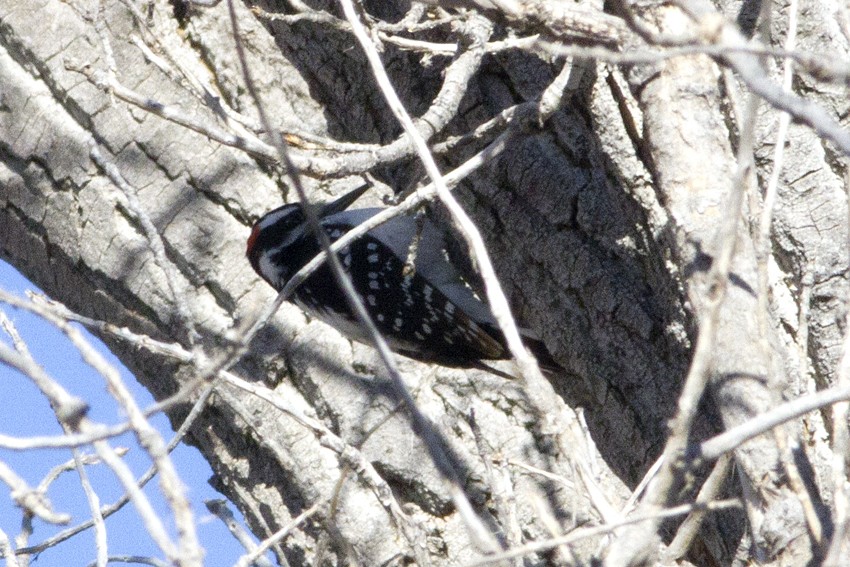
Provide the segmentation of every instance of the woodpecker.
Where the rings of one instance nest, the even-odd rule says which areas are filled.
[[[394,351],[419,360],[454,366],[469,366],[479,360],[505,359],[510,357],[504,338],[487,304],[478,297],[449,258],[442,232],[431,221],[405,216],[397,216],[355,240],[339,252],[341,262],[374,322]],[[290,278],[319,253],[320,247],[307,222],[300,204],[288,204],[267,213],[256,222],[248,240],[246,254],[254,270],[276,290],[281,290]],[[292,299],[301,309],[330,325],[351,339],[367,343],[367,337],[358,324],[343,294],[338,287],[326,262],[309,276],[293,293]],[[332,242],[382,210],[378,208],[345,210],[370,187],[365,185],[317,207],[317,217]],[[414,238],[419,240],[413,257],[413,270],[405,268]],[[529,339],[539,348],[540,342]]]

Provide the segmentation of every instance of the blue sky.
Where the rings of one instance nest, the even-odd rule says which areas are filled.
[[[70,392],[88,401],[91,407],[89,416],[101,423],[114,424],[124,421],[119,408],[106,392],[103,379],[83,362],[79,354],[62,333],[39,318],[1,303],[0,308],[12,320],[38,362]],[[221,522],[207,511],[203,501],[210,499],[223,499],[222,495],[211,488],[207,481],[212,474],[210,467],[195,448],[180,444],[171,455],[178,473],[186,486],[195,517],[199,538],[206,551],[205,565],[215,567],[233,564],[243,551]],[[58,435],[61,431],[46,400],[28,378],[0,363],[0,396],[5,411],[0,412],[0,433],[13,436]],[[128,505],[106,520],[110,556],[124,554],[162,556],[147,535],[132,505]],[[0,459],[34,488],[54,466],[72,458],[71,451],[62,449],[18,452],[0,449]],[[96,559],[93,530],[88,530],[40,554],[32,564],[38,567],[66,567],[85,566]],[[89,518],[88,508],[76,471],[62,475],[49,489],[48,495],[55,511],[70,514],[74,525]],[[104,504],[110,504],[122,495],[122,490],[109,469],[101,464],[87,468],[92,483]],[[20,531],[21,514],[10,497],[8,486],[0,482],[0,527],[13,542]],[[149,394],[98,339],[86,333],[87,338],[117,367],[142,408],[154,402]],[[130,434],[113,440],[112,445],[130,448],[124,460],[139,477],[151,464]],[[0,287],[22,297],[25,290],[39,290],[8,264],[0,259]],[[146,486],[146,493],[172,533],[174,528],[169,509],[160,495],[155,478]],[[31,546],[62,530],[35,519]],[[174,433],[167,419],[160,414],[150,420],[168,442]],[[0,330],[0,339],[10,344],[8,336]],[[238,519],[243,520],[236,510],[230,505]]]

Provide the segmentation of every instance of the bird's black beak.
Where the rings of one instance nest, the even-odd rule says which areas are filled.
[[[320,210],[319,217],[323,218],[329,215],[340,212],[346,209],[356,200],[370,188],[371,184],[367,183],[352,190],[333,201],[322,205]]]

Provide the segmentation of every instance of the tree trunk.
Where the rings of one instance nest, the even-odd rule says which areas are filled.
[[[706,375],[707,391],[688,430],[690,446],[793,398],[841,383],[839,369],[847,308],[848,213],[840,119],[847,115],[846,88],[815,79],[842,69],[795,76],[793,95],[781,95],[782,58],[764,60],[739,48],[754,33],[767,46],[785,46],[788,18],[776,7],[758,31],[752,5],[645,6],[636,15],[657,34],[651,37],[614,16],[557,3],[494,3],[458,11],[405,3],[365,2],[394,87],[432,146],[468,133],[503,112],[515,132],[502,152],[453,190],[482,232],[501,283],[521,324],[537,332],[563,370],[542,384],[504,377],[517,372],[511,362],[497,364],[498,371],[454,369],[399,359],[404,377],[421,408],[444,439],[477,515],[505,549],[618,518],[631,492],[664,449],[701,329],[719,301]],[[228,346],[275,295],[243,258],[250,226],[262,213],[298,197],[253,134],[261,129],[256,107],[244,86],[226,2],[207,8],[185,4],[41,0],[36,7],[0,0],[0,254],[50,295],[80,314],[205,355],[188,362],[100,330],[104,340],[159,400],[175,394]],[[212,482],[238,506],[259,538],[267,537],[318,502],[321,510],[274,548],[281,564],[316,564],[322,557],[335,563],[465,565],[488,549],[458,510],[372,349],[348,340],[287,302],[231,370],[269,395],[260,398],[222,378],[188,435],[216,471]],[[276,1],[235,4],[249,66],[272,123],[286,135],[312,200],[329,200],[369,171],[379,180],[372,201],[412,187],[423,172],[336,3],[302,14]],[[833,502],[835,468],[847,449],[830,445],[833,414],[824,408],[736,448],[734,473],[723,474],[720,495],[742,497],[745,508],[709,513],[688,557],[697,564],[731,565],[756,560],[798,566],[826,554],[839,513]],[[679,523],[644,522],[607,540],[601,533],[549,551],[528,552],[528,564],[569,564],[606,556],[611,565],[659,561],[653,537],[669,543]],[[847,40],[826,5],[799,5],[798,46],[805,52],[846,53]],[[795,113],[786,139],[767,257],[760,254],[759,219],[775,158],[781,104]],[[489,144],[504,125],[454,142],[449,151],[433,150],[447,173]],[[692,501],[711,464],[687,462],[688,471],[657,502],[666,506]],[[620,66],[556,56],[552,51],[570,45],[583,57],[633,58]],[[540,124],[537,103],[554,83],[562,104]],[[727,226],[732,226],[735,247],[727,276],[717,272]],[[185,419],[200,389],[168,411],[175,428]],[[687,55],[637,62],[636,55],[677,48],[694,47]],[[759,269],[769,276],[768,310],[760,301]],[[146,222],[151,221],[165,248],[159,257]],[[538,32],[539,42],[502,45]],[[178,112],[176,120],[163,119],[161,105]],[[243,137],[227,145],[216,131]],[[185,126],[188,120],[210,129],[200,133]],[[741,208],[734,207],[736,190],[745,190]]]

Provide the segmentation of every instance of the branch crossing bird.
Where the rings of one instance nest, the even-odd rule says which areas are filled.
[[[504,338],[487,304],[478,297],[451,261],[441,232],[431,221],[401,215],[371,230],[340,251],[339,257],[371,317],[394,351],[419,360],[454,366],[468,366],[479,360],[511,358]],[[269,212],[256,222],[247,243],[247,256],[254,270],[279,292],[294,274],[319,253],[320,247],[307,222],[300,203],[285,205]],[[359,326],[329,268],[325,262],[294,291],[292,298],[299,307],[356,341],[367,342],[366,334]],[[318,206],[317,217],[332,242],[382,210],[378,208],[345,210],[370,187],[364,184],[331,202]],[[528,337],[526,343],[547,366],[551,360],[539,341]],[[413,270],[405,269],[414,239],[418,239],[413,261]]]

